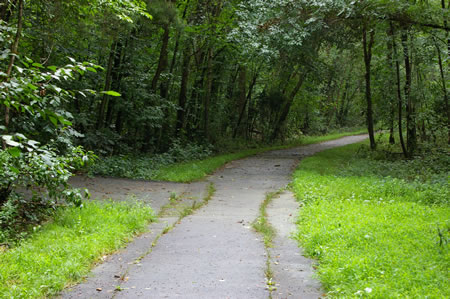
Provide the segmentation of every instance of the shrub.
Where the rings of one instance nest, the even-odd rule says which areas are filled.
[[[47,146],[40,147],[23,136],[18,141],[19,146],[0,151],[0,166],[4,170],[0,175],[0,229],[3,233],[0,237],[0,242],[20,237],[20,232],[25,230],[29,225],[37,223],[47,216],[58,206],[64,204],[72,204],[80,207],[82,198],[79,190],[71,188],[67,182],[73,171],[81,167],[95,157],[91,152],[86,153],[80,148],[72,148],[70,153],[60,156],[53,147]],[[22,147],[22,152],[18,149]]]

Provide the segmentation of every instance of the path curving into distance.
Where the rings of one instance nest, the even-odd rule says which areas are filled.
[[[276,191],[286,186],[289,182],[293,171],[300,159],[326,149],[358,142],[367,139],[366,135],[346,137],[331,141],[285,150],[273,151],[229,163],[223,168],[206,179],[215,185],[216,191],[209,203],[191,215],[179,221],[173,217],[167,217],[150,227],[151,232],[140,237],[121,252],[110,257],[93,271],[94,274],[83,283],[63,293],[62,298],[258,298],[314,298],[321,297],[320,284],[312,278],[312,262],[301,255],[301,251],[293,240],[289,239],[290,232],[295,228],[293,222],[297,214],[298,205],[291,194],[286,192],[274,200],[268,208],[269,220],[278,231],[274,241],[274,247],[270,249],[271,262],[276,289],[270,294],[267,287],[265,272],[267,259],[262,237],[252,229],[251,224],[259,215],[259,206],[264,201],[266,193]],[[205,186],[205,182],[174,185],[182,191],[199,193],[197,185]],[[160,236],[155,246],[156,235],[164,229],[164,223],[176,225],[171,231]],[[140,195],[148,198],[152,197],[152,190]],[[163,183],[139,182],[151,186]],[[172,184],[164,186],[164,193]],[[114,185],[119,186],[119,180],[115,180]],[[157,187],[147,187],[155,191]],[[160,208],[164,203],[158,203]]]

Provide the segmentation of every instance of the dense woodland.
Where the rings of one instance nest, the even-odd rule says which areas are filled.
[[[450,104],[450,0],[0,0],[0,298],[48,298],[85,279],[90,268],[147,229],[152,221],[167,216],[177,220],[156,236],[147,252],[132,263],[136,263],[154,249],[161,235],[168,234],[182,219],[214,200],[215,182],[206,180],[205,198],[190,197],[184,202],[181,195],[162,187],[163,206],[158,210],[134,194],[136,181],[110,179],[116,177],[146,180],[137,183],[152,185],[148,180],[191,182],[205,177],[230,161],[270,150],[326,141],[365,130],[370,140],[322,152],[304,160],[301,147],[296,154],[302,159],[288,186],[298,201],[297,223],[294,238],[307,256],[318,260],[316,273],[328,298],[450,298],[448,280],[450,235],[449,180]],[[276,232],[265,209],[280,191],[264,179],[268,186],[257,216],[253,223],[238,221],[236,225],[246,230],[252,226],[266,246],[265,263],[266,288],[269,295],[278,285],[270,264],[279,258],[269,254]],[[95,181],[106,197],[111,196],[110,186],[122,183],[132,195],[119,201],[90,198],[89,191],[71,188],[69,178],[80,173],[80,182]],[[119,294],[131,268],[124,267],[124,274],[114,273],[117,284],[111,296]],[[142,187],[152,201],[160,191]],[[218,194],[229,192],[232,187],[217,186]],[[108,291],[96,285],[96,294],[107,296]],[[252,281],[247,287],[263,289]],[[243,180],[244,169],[235,180]],[[109,177],[88,179],[92,175]],[[248,201],[259,200],[255,194]]]
[[[448,105],[450,49],[449,22],[449,2],[442,0],[418,1],[350,0],[245,0],[97,0],[93,1],[1,0],[0,5],[0,130],[2,138],[0,185],[0,206],[21,200],[14,190],[18,185],[45,187],[54,201],[62,196],[79,203],[78,194],[63,188],[70,172],[88,162],[93,155],[152,154],[167,152],[175,144],[179,147],[197,145],[220,150],[224,144],[239,141],[269,143],[287,140],[309,134],[322,134],[335,129],[367,126],[371,148],[376,149],[375,130],[390,131],[390,143],[400,144],[404,158],[412,158],[420,148],[449,142],[449,109]],[[38,191],[33,191],[35,201],[23,203],[34,208],[44,204]]]

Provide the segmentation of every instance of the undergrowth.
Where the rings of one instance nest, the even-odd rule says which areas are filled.
[[[178,143],[166,153],[153,156],[119,156],[105,157],[101,159],[90,170],[90,175],[108,176],[150,180],[182,182],[189,182],[201,179],[210,174],[230,161],[243,158],[271,150],[281,149],[321,142],[351,135],[365,133],[360,129],[359,131],[348,132],[319,136],[304,136],[299,139],[283,145],[271,145],[251,144],[251,148],[240,148],[236,152],[219,154],[214,156],[211,147],[206,147],[190,145],[183,149]]]
[[[325,151],[302,161],[299,169],[295,172],[292,186],[298,198],[304,205],[298,219],[298,230],[296,238],[309,256],[317,258],[320,263],[318,274],[330,297],[417,298],[448,298],[450,294],[448,286],[448,270],[450,265],[449,244],[450,218],[448,178],[449,160],[448,156],[438,152],[433,154],[429,152],[421,159],[407,161],[394,156],[388,157],[382,150],[373,153],[367,150],[367,144],[357,144]]]
[[[47,297],[57,294],[65,287],[81,280],[89,271],[92,265],[97,262],[105,255],[113,252],[122,246],[136,234],[145,230],[149,222],[154,221],[155,217],[151,208],[138,203],[112,202],[86,202],[84,208],[70,207],[62,208],[57,211],[52,221],[36,228],[35,233],[15,247],[0,251],[0,298],[36,298]]]

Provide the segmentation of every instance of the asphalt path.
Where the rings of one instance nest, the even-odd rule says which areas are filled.
[[[278,231],[270,252],[275,288],[270,294],[265,274],[267,255],[261,236],[251,228],[251,223],[258,217],[259,208],[267,193],[279,190],[289,183],[293,171],[301,159],[323,150],[364,140],[367,135],[345,137],[331,141],[284,150],[273,151],[229,163],[202,182],[190,184],[181,184],[142,182],[138,183],[116,179],[111,183],[107,178],[103,183],[117,189],[99,187],[102,181],[90,182],[96,187],[97,197],[101,197],[101,189],[107,189],[117,198],[121,198],[120,193],[132,193],[134,183],[140,188],[136,200],[141,198],[152,201],[157,210],[167,202],[174,186],[186,199],[201,198],[206,184],[213,183],[216,191],[209,203],[193,214],[181,220],[168,216],[150,227],[150,232],[141,236],[120,252],[105,259],[84,282],[64,292],[60,297],[67,298],[267,298],[319,298],[322,293],[320,285],[313,277],[313,262],[305,258],[295,242],[288,237],[295,228],[294,222],[299,205],[288,191],[284,193],[268,207],[269,220]],[[173,229],[165,235],[161,233],[166,225],[174,225]],[[86,181],[80,181],[79,186],[87,185]],[[126,188],[129,192],[125,192],[120,186]]]

